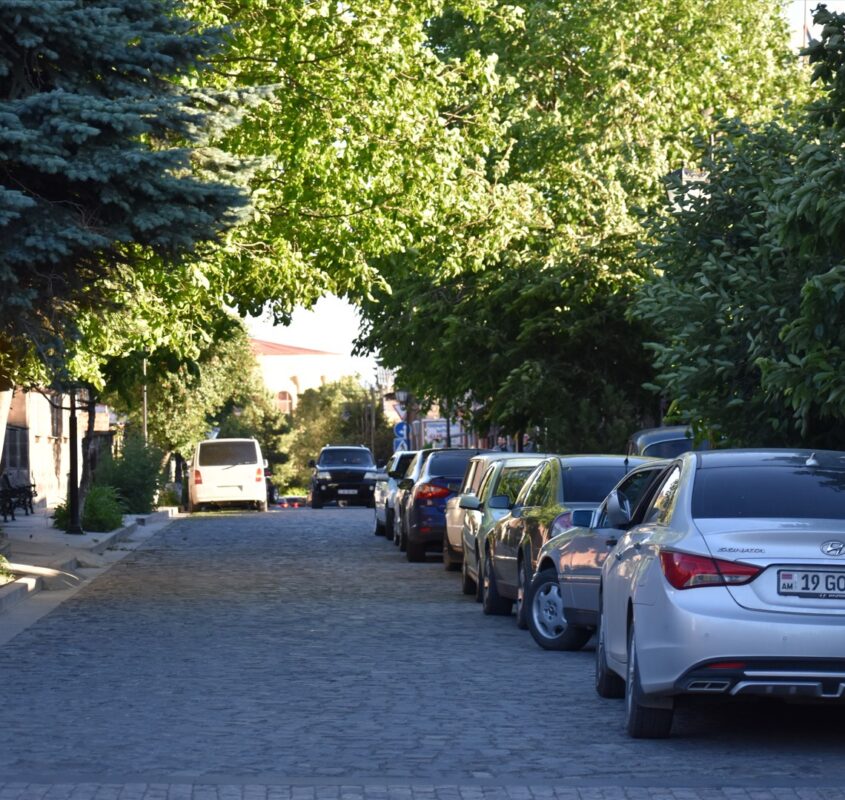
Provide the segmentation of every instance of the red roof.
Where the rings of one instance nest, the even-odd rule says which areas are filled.
[[[281,356],[296,355],[326,355],[335,356],[341,354],[324,351],[293,346],[251,338],[250,343],[252,350],[255,355]]]

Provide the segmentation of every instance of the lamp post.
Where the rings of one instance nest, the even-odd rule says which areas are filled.
[[[68,485],[68,508],[69,520],[67,530],[67,534],[84,534],[80,521],[78,451],[78,438],[76,392],[76,388],[71,386],[70,393],[69,424],[69,468]]]

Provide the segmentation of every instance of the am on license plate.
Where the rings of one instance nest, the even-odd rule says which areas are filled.
[[[810,598],[833,599],[845,599],[845,571],[791,570],[778,570],[778,594]]]
[[[338,489],[338,494],[349,495],[353,495],[358,493],[359,492],[355,489]]]

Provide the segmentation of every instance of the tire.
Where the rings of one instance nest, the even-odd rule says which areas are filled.
[[[399,546],[400,552],[406,552],[408,546],[408,542],[407,535],[405,531],[403,526],[400,525]]]
[[[607,664],[605,637],[605,624],[602,616],[596,636],[595,661],[595,686],[598,696],[609,699],[618,699],[625,697],[625,681],[618,675],[610,670]]]
[[[268,511],[268,503],[265,499],[264,501],[259,501],[257,504],[257,509],[258,511],[263,513]]]
[[[477,583],[469,575],[467,569],[467,560],[463,558],[461,568],[461,590],[464,595],[476,595]]]
[[[394,539],[394,514],[393,509],[386,507],[385,511],[384,537],[391,541]]]
[[[376,514],[374,512],[374,524],[373,531],[374,535],[379,536],[385,535],[385,531],[386,529],[384,524],[379,522]]]
[[[528,607],[525,601],[530,589],[531,578],[528,567],[528,559],[524,558],[520,561],[519,570],[519,582],[518,595],[516,603],[516,617],[517,627],[523,630],[528,629]]]
[[[509,599],[501,597],[498,592],[495,575],[492,565],[492,559],[487,553],[483,562],[484,568],[482,584],[482,607],[484,614],[488,615],[507,616],[511,614],[513,607],[513,601]]]
[[[456,571],[460,569],[463,559],[458,560],[457,555],[450,545],[447,532],[443,534],[443,566],[446,571]]]
[[[650,739],[667,738],[670,734],[674,710],[671,698],[661,699],[661,708],[644,704],[650,698],[642,692],[638,663],[636,655],[635,633],[633,622],[628,633],[628,647],[627,652],[628,664],[625,689],[626,711],[626,725],[628,734],[633,738],[646,738]]]
[[[417,563],[424,562],[426,558],[426,549],[424,543],[406,541],[406,557],[409,562]]]
[[[480,554],[476,553],[476,567],[477,575],[475,597],[476,603],[482,603],[483,599],[483,563]]]
[[[323,509],[323,504],[322,499],[312,493],[312,497],[310,505],[312,509]]]
[[[529,631],[537,644],[545,650],[571,651],[581,649],[589,640],[591,633],[589,629],[569,624],[566,619],[557,574],[554,569],[545,569],[535,575],[531,583],[526,601]]]

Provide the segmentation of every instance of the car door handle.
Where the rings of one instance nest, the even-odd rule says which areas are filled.
[[[610,548],[611,547],[615,546],[618,542],[618,538],[608,538],[606,541],[606,547]]]

